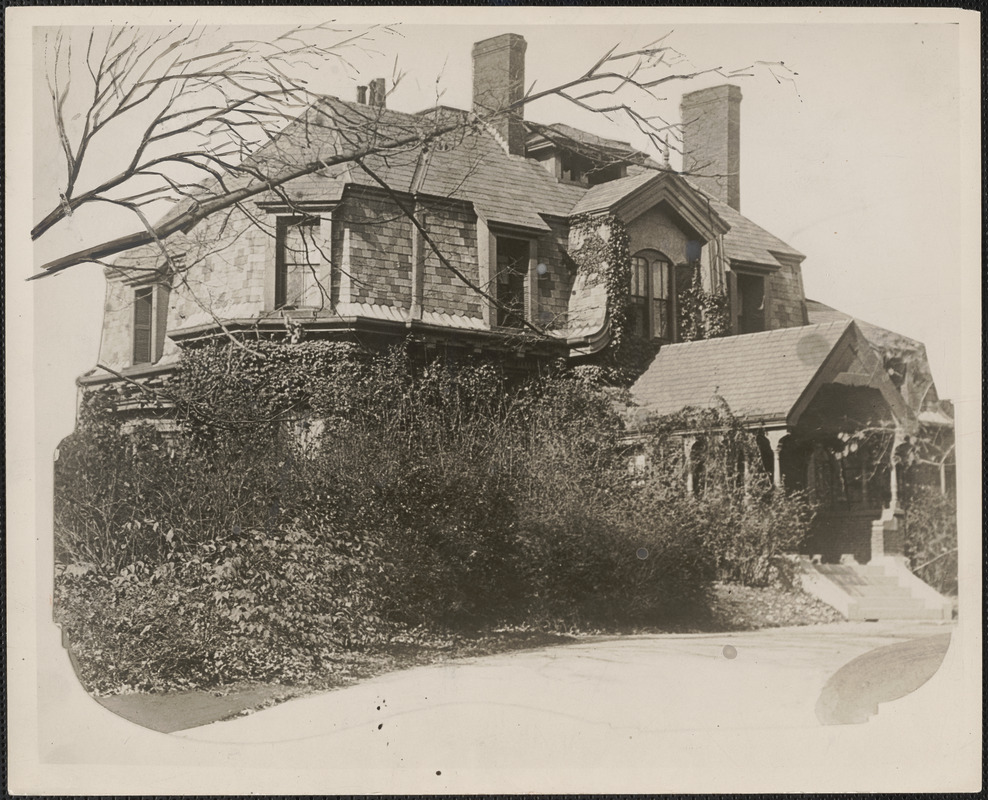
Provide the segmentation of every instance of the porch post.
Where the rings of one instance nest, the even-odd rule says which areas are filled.
[[[773,485],[778,488],[783,488],[783,481],[781,467],[781,459],[782,441],[788,434],[786,429],[766,431],[766,436],[772,448],[773,454]]]
[[[890,457],[890,506],[894,511],[898,506],[898,475],[896,453],[898,448],[904,441],[905,436],[904,432],[901,428],[897,427],[892,441]]]
[[[692,436],[683,437],[684,453],[684,460],[686,475],[686,488],[687,494],[692,495],[694,491],[693,469],[692,458],[692,449],[697,439]]]

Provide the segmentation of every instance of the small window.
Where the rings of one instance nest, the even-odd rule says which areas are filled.
[[[275,285],[275,308],[293,308],[303,305],[306,286],[316,279],[315,270],[321,262],[321,253],[316,239],[319,223],[318,217],[281,217],[277,223],[277,255]]]
[[[659,253],[642,252],[632,258],[628,316],[628,330],[632,336],[668,341],[673,339],[671,307],[671,263]]]
[[[497,325],[507,327],[524,327],[526,292],[530,255],[530,244],[527,240],[497,237],[496,277]]]
[[[739,272],[736,277],[736,296],[734,300],[734,308],[737,315],[737,329],[740,334],[760,332],[766,330],[766,297],[765,280],[763,276]]]
[[[133,365],[153,363],[153,343],[154,291],[153,287],[143,287],[136,290],[134,296],[133,356]]]

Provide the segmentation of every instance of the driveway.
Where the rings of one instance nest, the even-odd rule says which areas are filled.
[[[571,645],[462,661],[387,674],[351,688],[294,700],[250,715],[173,734],[197,741],[234,743],[297,742],[300,748],[359,753],[362,761],[375,752],[388,761],[422,760],[428,752],[447,762],[453,757],[459,768],[487,768],[502,760],[522,769],[539,767],[551,753],[563,753],[568,760],[597,759],[618,747],[633,747],[636,739],[657,733],[818,728],[823,723],[852,721],[832,712],[842,704],[857,709],[855,691],[866,672],[874,690],[861,696],[870,716],[879,702],[890,700],[925,682],[942,660],[952,627],[927,623],[844,623],[719,635],[662,635],[600,638]],[[896,678],[894,647],[876,662],[878,672],[858,665],[845,679],[827,683],[845,664],[875,649],[927,639],[936,644],[919,648],[927,657],[920,667],[912,644],[910,680],[904,684]],[[820,717],[818,706],[825,686],[831,698],[822,705],[830,712]]]

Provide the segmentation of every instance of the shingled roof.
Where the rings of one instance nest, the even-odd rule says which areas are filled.
[[[907,365],[906,376],[900,391],[907,402],[914,411],[919,411],[927,405],[938,405],[938,398],[924,343],[855,317],[814,300],[806,299],[808,317],[811,324],[831,322],[846,322],[852,319],[871,347],[883,360],[888,357],[900,358]]]
[[[427,113],[411,114],[327,97],[285,128],[277,137],[244,162],[245,169],[224,178],[228,189],[262,182],[255,172],[276,180],[305,164],[328,161],[343,154],[393,140],[424,137],[458,113],[465,125],[425,147],[418,141],[362,159],[394,192],[413,192],[471,202],[477,212],[488,221],[543,231],[550,229],[540,215],[566,217],[585,189],[560,183],[534,161],[509,154],[493,130],[471,125],[469,113],[446,108],[437,110],[438,117]],[[282,188],[296,202],[334,201],[340,199],[346,185],[380,186],[377,181],[357,164],[349,160],[291,180]],[[206,197],[218,187],[213,180],[204,190]],[[178,214],[188,207],[188,202],[172,213]]]
[[[724,235],[724,243],[725,253],[730,260],[776,267],[782,265],[778,256],[801,260],[806,257],[800,252],[753,222],[732,207],[705,193],[711,207],[730,227],[730,231]]]
[[[734,414],[750,419],[783,422],[841,338],[854,324],[848,321],[776,330],[665,346],[631,389],[632,400],[649,412],[660,415],[676,413],[687,407],[712,408],[724,402]]]

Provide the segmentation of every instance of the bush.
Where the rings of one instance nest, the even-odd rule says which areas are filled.
[[[374,546],[345,532],[285,527],[272,532],[245,531],[223,542],[206,544],[185,553],[173,552],[169,559],[154,569],[139,561],[109,580],[95,571],[62,570],[56,582],[55,619],[64,625],[82,669],[82,680],[93,690],[110,691],[123,687],[150,689],[204,687],[243,680],[296,681],[324,667],[336,652],[381,642],[388,628],[377,614],[371,576],[377,565]]]
[[[55,615],[68,629],[88,682],[96,687],[209,685],[240,680],[300,680],[342,649],[375,647],[402,629],[448,630],[531,624],[552,628],[658,625],[692,614],[703,601],[706,583],[720,576],[757,584],[769,581],[774,554],[796,547],[808,512],[804,500],[757,492],[750,498],[716,473],[751,442],[722,415],[693,419],[707,435],[707,489],[702,498],[685,493],[681,441],[671,433],[683,420],[667,420],[656,426],[652,476],[632,480],[612,395],[594,385],[594,376],[559,371],[536,380],[511,379],[493,361],[415,363],[404,349],[371,358],[349,346],[258,343],[256,354],[236,347],[207,347],[189,353],[170,395],[182,430],[168,438],[148,427],[123,435],[111,410],[94,395],[76,433],[65,442],[56,467],[57,557],[74,568],[58,574]],[[294,423],[308,415],[319,422],[301,439]]]
[[[943,494],[936,488],[924,486],[911,486],[905,498],[906,514],[905,551],[912,569],[915,574],[939,592],[949,595],[957,595],[958,586],[956,498],[950,494]]]

